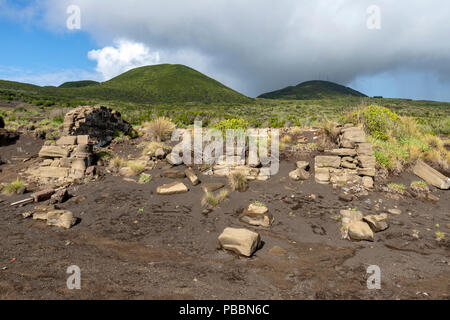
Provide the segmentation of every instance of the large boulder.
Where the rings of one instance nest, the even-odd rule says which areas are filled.
[[[260,236],[258,233],[245,229],[229,228],[225,228],[225,229],[218,239],[218,248],[228,250],[240,255],[248,257],[252,256],[255,251],[261,246],[261,241]]]
[[[450,188],[450,179],[420,160],[418,160],[413,168],[413,173],[430,184],[440,189],[446,190]]]
[[[116,132],[122,132],[126,134],[130,132],[133,129],[129,123],[122,119],[120,112],[101,106],[81,106],[70,111],[65,115],[64,122],[64,135],[88,135],[101,146],[105,145],[111,142]]]

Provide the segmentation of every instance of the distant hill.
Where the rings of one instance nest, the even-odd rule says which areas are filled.
[[[83,81],[66,82],[59,86],[59,88],[77,88],[86,87],[88,86],[100,84],[99,82],[90,80],[81,80]]]
[[[5,89],[7,94],[19,93],[23,96],[31,95],[37,99],[50,99],[61,100],[82,99],[98,101],[116,101],[149,104],[198,102],[199,103],[246,103],[253,100],[229,88],[217,81],[193,69],[183,65],[161,64],[136,68],[126,72],[108,81],[100,83],[88,80],[65,83],[59,87],[41,87],[33,85],[8,81],[0,81],[0,94],[5,94]]]
[[[289,100],[305,100],[328,99],[353,96],[354,97],[367,97],[362,93],[350,88],[332,82],[326,81],[315,80],[301,83],[296,86],[291,86],[272,92],[262,94],[257,98]]]

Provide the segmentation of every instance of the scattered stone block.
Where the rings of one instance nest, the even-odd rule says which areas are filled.
[[[295,170],[290,172],[289,175],[290,179],[294,180],[295,181],[306,180],[310,178],[310,173],[307,171],[303,169],[297,169]]]
[[[413,173],[428,183],[440,189],[445,190],[450,189],[450,179],[428,165],[421,160],[418,160],[413,168]]]
[[[373,241],[374,239],[374,235],[372,230],[369,225],[365,222],[361,221],[352,221],[349,223],[348,230],[348,235],[351,240],[362,240]]]
[[[186,175],[184,171],[176,169],[168,169],[164,170],[162,175],[167,178],[174,179],[182,179],[186,177]]]
[[[213,192],[218,190],[224,187],[224,184],[222,183],[205,183],[201,186],[205,193],[206,192]]]
[[[185,193],[189,191],[189,189],[181,182],[176,182],[168,184],[167,184],[157,187],[157,193],[160,195],[169,195]]]
[[[71,228],[74,224],[75,224],[76,220],[73,216],[72,212],[71,212],[67,210],[55,210],[47,213],[47,225],[51,226],[55,226],[67,229]]]
[[[377,215],[369,215],[364,217],[363,220],[368,223],[371,228],[374,232],[379,232],[385,230],[389,227],[388,222],[388,216],[385,212],[381,214]]]
[[[46,189],[48,190],[44,190],[33,193],[30,197],[35,201],[33,202],[39,202],[49,200],[51,197],[55,192],[53,189]]]
[[[225,228],[223,232],[218,239],[218,248],[228,250],[242,256],[251,257],[258,248],[260,247],[261,243],[260,235],[258,233],[251,231],[247,229],[229,228]]]
[[[243,222],[253,226],[270,227],[274,220],[273,216],[268,212],[268,207],[261,205],[250,204],[248,208],[241,214],[239,219]]]
[[[200,182],[199,178],[198,177],[193,170],[194,169],[189,168],[185,170],[185,174],[188,178],[192,184],[194,186],[199,184]]]
[[[330,180],[330,173],[329,168],[315,168],[315,181],[318,183],[324,184],[328,184]]]

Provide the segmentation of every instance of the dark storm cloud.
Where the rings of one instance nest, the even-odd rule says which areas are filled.
[[[66,9],[69,4],[80,5],[82,15],[82,30],[92,35],[100,46],[110,46],[119,39],[144,44],[150,52],[158,52],[161,62],[182,63],[198,69],[236,89],[252,96],[310,79],[326,79],[346,84],[359,77],[404,69],[413,71],[431,73],[443,81],[450,81],[450,2],[443,0],[426,1],[418,0],[381,0],[361,1],[339,0],[332,1],[318,0],[256,0],[252,1],[220,0],[200,0],[196,1],[180,0],[161,1],[157,0],[138,1],[80,0],[60,1],[52,0],[45,3],[45,20],[50,28],[63,29],[67,18]],[[381,11],[381,30],[371,30],[367,28],[367,8],[371,5],[377,5]]]

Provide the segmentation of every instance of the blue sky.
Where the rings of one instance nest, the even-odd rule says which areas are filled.
[[[64,82],[87,79],[103,81],[137,66],[160,63],[182,63],[190,66],[249,96],[254,96],[308,80],[321,78],[347,85],[370,96],[377,95],[389,97],[450,101],[450,42],[442,39],[450,39],[450,5],[447,1],[431,0],[437,6],[422,6],[423,1],[397,1],[395,5],[385,0],[372,1],[379,4],[382,13],[381,30],[366,29],[367,8],[371,1],[362,0],[355,4],[346,0],[337,0],[331,5],[325,1],[284,0],[280,1],[264,0],[247,4],[233,0],[215,0],[214,5],[204,0],[174,0],[169,4],[159,0],[135,1],[132,7],[127,1],[87,0],[58,0],[20,1],[0,0],[0,36],[3,44],[0,53],[0,79],[26,82],[41,85],[59,85]],[[81,30],[67,30],[67,8],[71,3],[81,7]]]

